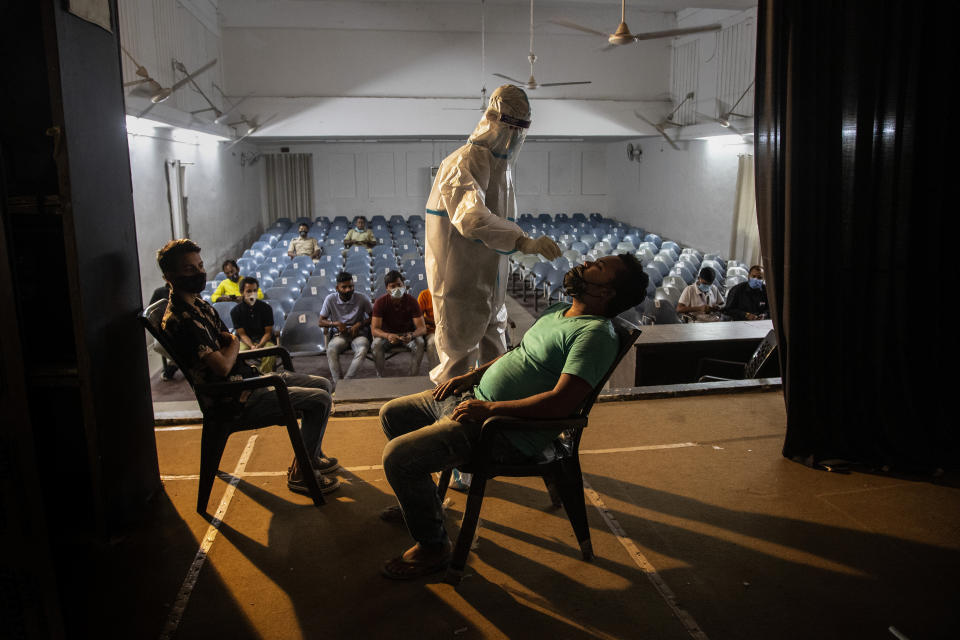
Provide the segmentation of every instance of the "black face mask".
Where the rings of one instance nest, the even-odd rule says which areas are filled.
[[[175,289],[188,293],[197,294],[201,293],[206,286],[206,272],[200,272],[195,274],[186,276],[180,276],[173,279],[173,285]]]
[[[587,281],[583,278],[583,273],[585,269],[585,265],[579,265],[574,267],[565,274],[563,282],[564,293],[569,297],[579,298],[586,294],[595,296],[598,294],[593,294],[587,293],[586,289],[588,285],[601,286]]]
[[[307,231],[301,231],[300,230],[299,235],[301,238],[306,238],[308,233]]]
[[[237,282],[240,278],[239,273],[237,273],[230,276],[229,275],[229,279],[233,282]]]
[[[340,299],[346,302],[350,300],[354,294],[354,291],[348,291],[346,292],[338,292]]]

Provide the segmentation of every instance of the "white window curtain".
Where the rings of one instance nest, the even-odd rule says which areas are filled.
[[[735,205],[733,231],[731,240],[730,257],[743,262],[748,265],[761,264],[761,253],[757,217],[755,186],[754,159],[752,155],[743,154],[739,156],[739,163]]]
[[[281,153],[282,154],[265,154],[265,158],[267,210],[270,222],[280,218],[288,218],[292,220],[302,217],[313,218],[313,189],[312,154],[304,154]]]

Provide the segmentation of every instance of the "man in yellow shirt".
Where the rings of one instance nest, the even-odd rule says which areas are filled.
[[[211,297],[211,302],[226,301],[240,302],[242,298],[239,284],[240,280],[240,276],[239,269],[235,260],[228,259],[222,263],[222,270],[227,277],[218,286]],[[258,287],[257,292],[257,298],[263,299],[263,291]]]

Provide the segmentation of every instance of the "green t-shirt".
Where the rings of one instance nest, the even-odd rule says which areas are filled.
[[[609,369],[619,350],[619,341],[610,319],[601,316],[589,315],[568,318],[563,315],[571,306],[565,303],[559,303],[549,307],[525,335],[520,345],[497,360],[484,374],[475,391],[476,398],[487,401],[504,401],[520,399],[548,391],[554,388],[561,374],[566,373],[582,379],[593,387],[598,384]],[[514,446],[529,457],[534,457],[558,436],[558,432],[544,431],[504,432]]]

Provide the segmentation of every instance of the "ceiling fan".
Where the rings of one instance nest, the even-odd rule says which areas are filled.
[[[173,64],[174,68],[188,77],[191,85],[203,98],[209,106],[207,108],[191,111],[191,115],[212,111],[214,114],[214,120],[223,116],[223,112],[217,107],[203,91],[193,78],[188,72],[184,64],[174,59]]]
[[[733,106],[728,108],[721,100],[717,99],[718,117],[714,117],[697,112],[697,114],[715,122],[737,134],[743,136],[742,132],[732,125],[730,121],[731,117],[749,118],[750,116],[744,114],[736,113],[735,110],[754,84],[752,80]]]
[[[530,78],[525,82],[521,81],[499,73],[493,73],[493,75],[510,81],[528,90],[534,90],[540,87],[547,87],[586,84],[590,84],[592,81],[577,81],[546,83],[538,83],[534,76],[533,67],[537,58],[534,52],[534,34],[533,11],[533,0],[530,1],[530,50],[528,58],[530,65]]]
[[[179,65],[178,70],[182,70],[187,75],[168,88],[163,88],[154,80],[147,75],[146,81],[153,82],[159,88],[150,97],[151,104],[136,116],[139,118],[144,117],[155,105],[166,100],[178,89],[187,83],[192,82],[195,77],[211,68],[217,61],[216,57],[192,73],[188,73],[185,67],[174,60],[175,69]],[[139,67],[136,74],[141,75]]]
[[[229,115],[234,111],[248,98],[253,94],[251,93],[243,96],[235,102],[231,102],[221,88],[215,83],[211,83],[214,88],[219,92],[225,104],[228,108],[217,116],[214,120],[214,124],[223,124],[227,117]]]
[[[230,127],[236,127],[240,125],[244,125],[248,128],[245,133],[230,144],[227,148],[231,148],[262,128],[275,118],[276,114],[272,115],[264,121],[259,122],[257,116],[249,118],[240,113],[240,120],[226,124]]]
[[[151,97],[158,94],[163,88],[156,80],[151,77],[148,71],[144,66],[139,64],[128,50],[121,45],[121,49],[130,59],[136,68],[136,74],[140,79],[130,81],[123,84],[123,87],[137,86],[137,88],[131,91],[131,94],[136,93],[147,97]]]
[[[616,30],[612,33],[607,33],[563,19],[551,19],[552,23],[569,28],[596,35],[605,37],[610,44],[602,50],[609,50],[616,46],[629,44],[643,40],[648,40],[686,35],[691,34],[718,31],[722,28],[720,24],[713,24],[696,27],[632,34],[625,22],[625,0],[621,0],[621,20]]]
[[[695,95],[694,92],[689,92],[679,104],[667,115],[659,122],[655,123],[642,114],[638,109],[633,112],[637,117],[654,128],[668,143],[675,150],[680,150],[679,145],[666,134],[666,126],[680,126],[679,123],[673,122],[670,118],[688,101],[694,99]]]

